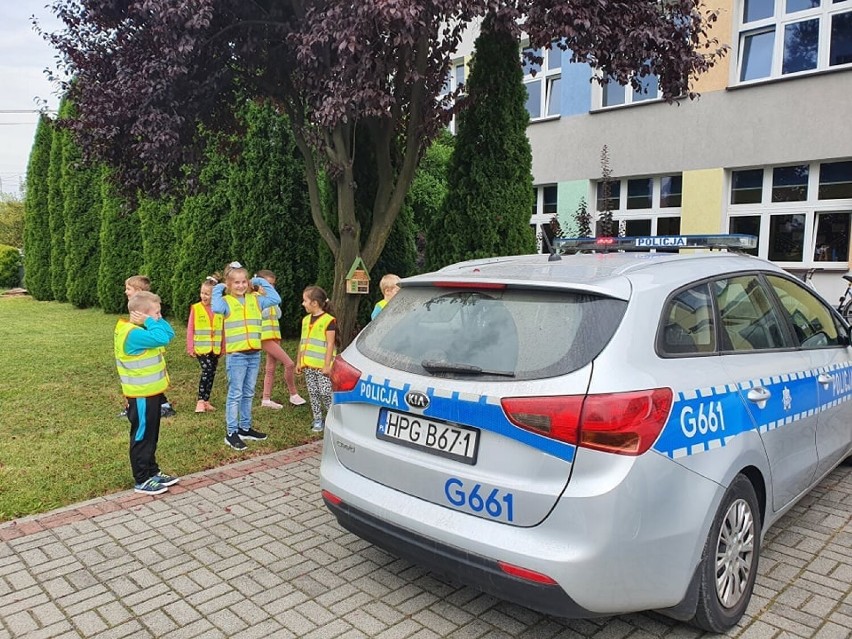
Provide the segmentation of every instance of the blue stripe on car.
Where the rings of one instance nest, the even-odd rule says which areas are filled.
[[[824,368],[741,382],[739,386],[729,385],[723,387],[695,389],[677,394],[667,423],[653,449],[675,459],[700,453],[724,446],[734,437],[748,431],[757,430],[762,433],[779,428],[788,427],[795,422],[852,398],[852,372],[848,363]],[[766,389],[772,394],[764,407],[748,406],[751,402],[744,397],[749,390],[759,386]],[[824,372],[834,375],[834,383],[822,392],[818,392],[816,376]]]
[[[731,439],[745,432],[756,430],[763,432],[788,426],[797,420],[849,400],[852,396],[852,365],[846,363],[829,367],[716,387],[693,389],[676,393],[671,413],[653,449],[673,459],[697,454],[725,446]],[[544,437],[517,427],[507,419],[498,401],[488,396],[441,392],[430,386],[425,392],[431,403],[422,413],[426,417],[475,427],[502,435],[569,462],[573,462],[576,446]],[[375,381],[369,376],[361,380],[352,391],[334,393],[335,404],[364,403],[410,412],[404,397],[412,385],[392,386],[389,380]],[[743,395],[756,386],[761,386],[770,391],[771,396],[764,408],[748,407]],[[822,393],[818,393],[815,377],[822,371],[834,375],[834,384]],[[785,408],[785,396],[790,402]]]
[[[517,427],[508,420],[499,402],[484,395],[477,395],[454,392],[446,394],[430,386],[424,391],[430,400],[429,406],[422,412],[424,416],[439,420],[466,425],[500,434],[568,462],[573,462],[576,447],[567,443],[547,438]],[[355,403],[365,403],[410,412],[404,397],[411,387],[409,383],[399,387],[391,386],[388,380],[378,383],[371,376],[366,379],[361,379],[351,392],[334,392],[334,402],[338,404]]]

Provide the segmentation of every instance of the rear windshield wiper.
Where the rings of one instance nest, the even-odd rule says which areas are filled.
[[[510,377],[515,377],[514,371],[501,371],[484,369],[478,366],[467,364],[435,360],[423,360],[420,365],[430,373],[454,373],[478,375],[490,375]]]

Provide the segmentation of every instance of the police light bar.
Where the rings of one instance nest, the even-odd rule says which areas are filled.
[[[578,238],[554,238],[553,243],[554,247],[564,252],[589,251],[647,251],[657,249],[689,249],[698,248],[738,250],[745,250],[757,248],[757,237],[752,235],[738,234],[719,234],[717,235],[687,235],[616,237]]]

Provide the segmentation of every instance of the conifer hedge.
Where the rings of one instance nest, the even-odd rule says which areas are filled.
[[[103,169],[101,183],[102,205],[100,235],[100,259],[97,284],[98,296],[100,307],[107,313],[122,313],[126,311],[125,280],[132,275],[140,274],[142,263],[142,242],[138,214],[128,206],[124,199],[117,195],[110,181],[108,171]]]
[[[48,202],[50,237],[51,241],[50,258],[50,282],[53,298],[58,301],[67,301],[67,278],[65,262],[66,248],[66,224],[63,187],[62,185],[64,156],[65,149],[69,133],[59,128],[55,128],[54,135],[54,140],[51,148],[48,172]],[[64,98],[60,105],[59,113],[60,117],[66,117],[69,113],[69,103]]]
[[[475,55],[466,89],[471,105],[459,114],[457,138],[448,176],[448,193],[442,215],[435,222],[429,235],[428,259],[431,269],[462,260],[495,256],[530,253],[535,250],[535,236],[529,224],[530,211],[533,203],[532,154],[526,131],[530,119],[525,105],[527,93],[522,81],[522,70],[518,62],[518,41],[509,33],[495,27],[492,18],[483,21],[481,33],[475,44]]]
[[[100,260],[101,182],[101,170],[83,164],[81,151],[69,134],[60,137],[63,147],[62,188],[64,215],[66,221],[65,254],[66,288],[68,302],[79,308],[98,306],[97,276]]]
[[[53,138],[53,128],[47,117],[41,116],[37,125],[33,144],[28,163],[26,185],[24,239],[24,284],[31,295],[38,300],[49,300],[53,298],[50,282],[50,256],[51,236],[49,222],[48,195],[48,177],[51,147]]]
[[[155,199],[139,196],[137,212],[139,217],[143,259],[142,260],[141,272],[150,278],[152,290],[160,296],[162,301],[161,310],[164,315],[171,315],[173,311],[173,283],[172,278],[176,251],[173,220],[177,206],[175,198]]]
[[[190,306],[199,300],[200,286],[206,276],[221,271],[226,263],[239,258],[232,256],[230,234],[227,221],[230,210],[228,191],[229,164],[225,156],[215,151],[215,143],[211,141],[206,164],[200,173],[198,192],[185,198],[174,221],[175,255],[171,277],[173,313],[179,320],[184,321],[188,318]]]

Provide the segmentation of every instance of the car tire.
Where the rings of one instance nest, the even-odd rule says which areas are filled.
[[[722,633],[736,625],[745,612],[751,597],[756,576],[760,549],[761,514],[755,490],[748,478],[740,474],[734,480],[726,491],[713,522],[703,551],[700,569],[698,602],[693,624],[709,632]]]

